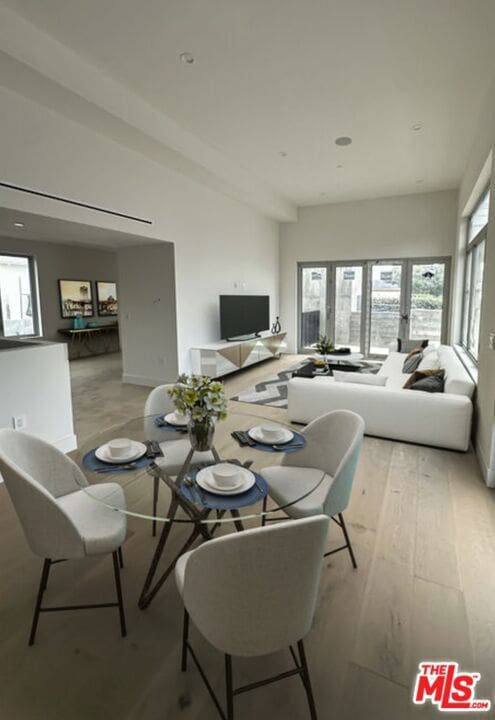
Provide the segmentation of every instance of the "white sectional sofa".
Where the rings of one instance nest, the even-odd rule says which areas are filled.
[[[394,352],[388,356],[377,376],[387,377],[385,386],[362,385],[351,382],[337,382],[333,377],[291,378],[288,387],[288,413],[291,421],[306,423],[331,410],[346,409],[354,411],[363,417],[366,427],[366,434],[375,436],[445,448],[466,451],[469,445],[473,407],[471,399],[476,386],[452,347],[442,345],[428,353],[431,367],[437,366],[437,362],[431,364],[431,352],[437,352],[438,366],[445,370],[444,393],[431,393],[419,390],[402,389],[409,376],[401,371],[406,354]]]

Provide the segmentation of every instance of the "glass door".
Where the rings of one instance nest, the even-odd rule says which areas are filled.
[[[330,263],[299,266],[299,290],[300,296],[299,333],[300,339],[299,344],[301,352],[311,351],[311,346],[316,343],[320,335],[329,335],[329,313],[330,309],[328,304],[330,280]]]
[[[320,335],[327,335],[337,347],[349,347],[351,351],[373,356],[384,356],[397,346],[397,339],[418,341],[428,339],[433,342],[445,342],[449,287],[449,258],[408,258],[401,260],[368,260],[356,262],[342,262],[300,263],[299,271],[299,352],[311,352]],[[479,274],[474,274],[473,283],[477,282]]]
[[[398,337],[402,337],[402,328],[405,321],[405,302],[403,282],[404,272],[404,264],[401,260],[396,262],[378,262],[371,265],[369,293],[370,300],[369,309],[369,343],[368,352],[372,355],[387,355],[392,347],[396,342]]]
[[[337,347],[348,347],[354,352],[361,352],[363,344],[363,306],[364,276],[363,265],[344,265],[336,264],[335,269],[333,308],[333,324],[334,330],[333,334],[334,342]]]
[[[433,342],[440,342],[444,340],[445,330],[446,305],[448,301],[448,268],[445,260],[435,261],[416,261],[410,260],[408,266],[407,315],[404,338],[411,340],[420,340],[427,339]]]

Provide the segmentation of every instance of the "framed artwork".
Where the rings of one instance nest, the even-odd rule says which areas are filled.
[[[59,279],[59,287],[61,314],[62,318],[66,319],[76,317],[80,315],[83,317],[90,317],[94,315],[94,309],[92,295],[91,281],[81,280],[69,280]]]
[[[96,282],[97,296],[97,303],[98,315],[103,316],[118,316],[118,310],[117,287],[115,282],[98,281]]]

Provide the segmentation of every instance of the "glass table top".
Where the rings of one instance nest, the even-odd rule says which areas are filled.
[[[216,423],[213,442],[214,457],[205,453],[193,455],[193,463],[188,467],[183,466],[191,448],[188,432],[183,428],[178,430],[163,424],[163,415],[136,417],[111,427],[88,438],[75,454],[74,458],[89,484],[81,488],[96,501],[127,515],[163,523],[171,522],[178,523],[230,523],[273,514],[312,494],[324,479],[324,473],[318,474],[313,487],[306,484],[292,497],[289,504],[278,506],[271,499],[268,509],[263,507],[263,498],[268,493],[262,469],[282,464],[288,453],[271,445],[262,445],[241,447],[231,435],[232,431],[246,431],[263,424],[274,424],[297,433],[287,446],[299,446],[303,441],[296,427],[243,412],[229,412],[227,419]],[[222,495],[218,506],[211,507],[204,499],[212,496],[199,488],[195,478],[198,468],[216,464],[217,460],[233,462],[248,468],[255,476],[252,495]],[[119,437],[143,443],[157,441],[164,456],[151,459],[144,458],[129,462],[125,467],[100,461],[94,457],[94,450]],[[126,509],[122,508],[110,489],[106,493],[102,483],[116,483],[124,490]],[[174,494],[181,508],[170,517],[170,505]],[[155,488],[159,488],[157,506],[153,504]],[[291,458],[295,458],[302,448],[291,449]]]

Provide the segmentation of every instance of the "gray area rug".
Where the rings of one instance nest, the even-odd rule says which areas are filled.
[[[301,361],[301,363],[275,375],[270,376],[230,399],[234,401],[249,403],[260,405],[265,405],[282,408],[287,408],[287,386],[293,372],[306,363]],[[381,363],[367,362],[364,367],[358,372],[365,373],[377,373],[381,367]]]

